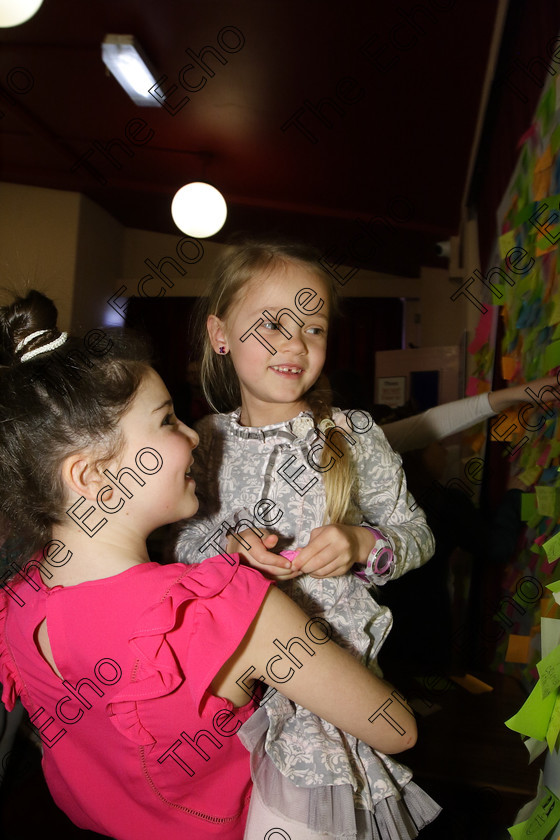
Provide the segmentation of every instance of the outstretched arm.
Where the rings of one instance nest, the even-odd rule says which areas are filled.
[[[261,678],[290,699],[385,754],[397,753],[415,745],[417,734],[416,722],[405,700],[391,685],[377,677],[350,654],[328,639],[328,624],[322,619],[314,622],[294,602],[275,587],[271,587],[242,644],[221,670],[211,686],[213,691],[239,705],[246,704],[250,678]],[[290,650],[290,656],[281,650]]]
[[[516,385],[493,392],[490,392],[488,396],[490,405],[495,414],[518,403],[529,402],[534,402],[530,392],[539,396],[543,391],[548,394],[548,400],[560,399],[560,388],[556,376],[548,376],[520,385]]]
[[[440,440],[469,428],[503,410],[518,403],[531,402],[532,398],[527,389],[539,394],[546,388],[550,399],[560,399],[560,388],[555,377],[549,376],[521,385],[515,385],[507,388],[470,397],[436,406],[420,414],[391,423],[384,424],[382,428],[389,442],[394,450],[401,453],[425,447],[436,440]]]

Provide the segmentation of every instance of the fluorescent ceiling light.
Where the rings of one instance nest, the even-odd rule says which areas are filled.
[[[116,79],[134,102],[138,105],[148,107],[160,107],[161,103],[148,92],[156,83],[156,79],[149,67],[149,63],[142,49],[132,35],[107,35],[102,44],[102,60]]]

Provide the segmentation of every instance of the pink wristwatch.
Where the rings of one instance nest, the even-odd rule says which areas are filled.
[[[394,552],[392,546],[386,537],[378,530],[370,526],[364,525],[375,536],[376,542],[366,561],[365,568],[355,571],[355,574],[363,580],[371,583],[373,575],[386,575],[391,569],[394,562]]]

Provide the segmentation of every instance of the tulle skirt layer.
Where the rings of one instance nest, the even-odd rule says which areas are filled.
[[[275,828],[284,830],[291,840],[299,840],[293,826],[301,826],[301,840],[314,837],[343,840],[413,840],[423,827],[435,819],[442,809],[417,785],[411,781],[397,789],[397,793],[377,801],[373,810],[362,810],[355,798],[352,784],[299,787],[282,775],[265,751],[265,743],[269,722],[265,709],[261,707],[240,729],[238,735],[251,754],[251,772],[257,795],[256,799],[276,821],[276,825],[270,824],[266,830]],[[249,816],[244,840],[262,840],[263,807],[257,817],[258,805]]]

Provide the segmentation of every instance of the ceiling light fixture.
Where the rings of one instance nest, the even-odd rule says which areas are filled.
[[[29,20],[38,10],[42,4],[44,0],[0,0],[0,28],[5,28],[17,26]]]
[[[161,103],[148,92],[156,83],[156,79],[150,67],[150,63],[141,47],[132,35],[116,35],[112,34],[106,36],[102,44],[102,59],[111,73],[135,103],[140,106],[151,107],[160,107]]]
[[[207,183],[199,182],[192,182],[179,189],[172,200],[171,211],[174,222],[180,230],[189,235],[198,238],[206,238],[218,232],[224,225],[227,215],[227,205],[223,196],[217,189]]]

